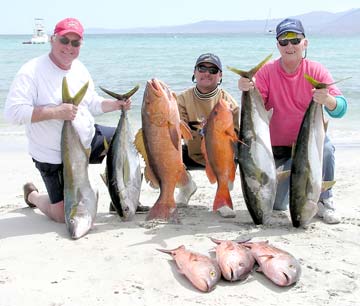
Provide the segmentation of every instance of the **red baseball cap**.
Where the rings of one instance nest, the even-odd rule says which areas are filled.
[[[54,34],[60,35],[60,36],[64,35],[68,33],[74,33],[80,36],[80,38],[83,38],[83,34],[84,30],[82,25],[81,24],[77,19],[73,18],[67,18],[62,20],[57,23],[54,30]]]

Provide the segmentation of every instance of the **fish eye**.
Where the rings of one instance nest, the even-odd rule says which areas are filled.
[[[216,277],[217,274],[216,271],[211,271],[210,274],[211,277]]]

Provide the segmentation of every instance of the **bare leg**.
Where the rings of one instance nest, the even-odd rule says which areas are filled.
[[[36,191],[32,191],[28,196],[28,201],[35,205],[42,212],[47,216],[53,220],[60,223],[65,223],[64,208],[64,202],[62,201],[59,202],[54,204],[51,203],[48,195],[46,194],[38,194],[40,193]]]

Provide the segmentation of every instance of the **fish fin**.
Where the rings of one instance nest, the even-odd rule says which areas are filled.
[[[88,159],[90,158],[91,152],[91,146],[90,148],[86,148],[86,150],[84,147],[84,150]]]
[[[243,77],[248,78],[251,80],[252,78],[261,67],[272,57],[272,54],[269,55],[257,65],[255,67],[248,71],[241,70],[228,66],[227,65],[227,69]]]
[[[201,151],[204,157],[205,161],[205,168],[206,174],[211,184],[217,183],[216,182],[217,180],[213,170],[209,162],[209,161],[206,149],[205,140],[205,136],[204,136],[201,141]]]
[[[156,250],[167,254],[174,255],[176,252],[181,250],[181,251],[185,250],[185,246],[184,245],[180,245],[180,246],[174,249],[169,250],[165,249],[159,249],[157,248]]]
[[[85,83],[82,87],[76,94],[73,99],[73,104],[77,106],[79,105],[85,95],[88,88],[89,82],[89,81]]]
[[[81,101],[85,95],[88,88],[89,82],[89,81],[85,83],[82,87],[76,94],[74,97],[71,97],[66,77],[64,77],[62,83],[62,99],[63,103],[70,103],[76,105],[76,106],[80,104]]]
[[[108,144],[107,140],[105,136],[103,140],[104,147],[106,152],[108,152],[109,148],[109,142]]]
[[[179,142],[180,140],[178,130],[177,130],[175,125],[170,122],[168,122],[168,127],[170,138],[172,143],[176,149],[177,150],[179,150]]]
[[[211,237],[208,238],[213,242],[218,245],[225,241],[226,240],[221,240]]]
[[[262,60],[262,61],[249,71],[250,80],[251,78],[252,80],[252,78],[261,67],[268,61],[269,61],[272,56],[272,54],[269,54],[267,57]]]
[[[227,206],[233,209],[233,206],[229,190],[226,184],[224,185],[219,185],[216,193],[213,205],[213,211],[217,211],[220,208],[224,206]]]
[[[277,174],[277,180],[278,182],[282,182],[283,181],[289,177],[290,177],[291,171],[292,170],[286,170],[284,171],[278,171]]]
[[[225,130],[225,133],[228,137],[229,135],[230,140],[234,143],[238,142],[239,140],[237,135],[235,131],[232,127],[229,127],[229,128]]]
[[[147,154],[144,142],[142,129],[140,128],[136,134],[135,137],[134,144],[137,150],[140,154],[144,160],[146,165],[150,164],[149,163]]]
[[[273,258],[276,256],[269,254],[263,254],[265,255],[260,255],[257,257],[266,258],[268,260]]]
[[[142,129],[140,128],[136,134],[135,137],[134,144],[138,152],[139,152],[143,159],[145,163],[145,167],[144,174],[146,182],[150,184],[151,187],[156,189],[160,186],[158,181],[149,163],[149,162],[144,142]]]
[[[146,182],[149,183],[152,188],[157,189],[161,186],[160,185],[159,182],[154,173],[150,165],[146,165],[144,170],[145,176],[144,174]]]
[[[126,93],[124,94],[118,94],[109,90],[106,89],[100,86],[99,86],[102,91],[103,91],[112,97],[118,100],[126,100],[132,96],[132,95],[136,93],[140,86],[137,84],[136,86]]]
[[[296,143],[293,143],[291,147],[291,158],[293,159],[295,152]]]
[[[199,261],[199,257],[198,255],[194,253],[190,253],[189,256],[189,261],[193,262],[197,262]]]
[[[193,138],[192,133],[191,135],[191,131],[189,127],[185,122],[181,120],[180,123],[180,128],[182,136],[185,140],[192,140]]]
[[[64,77],[62,81],[62,99],[63,103],[72,103],[72,98],[70,94],[66,77]]]
[[[323,192],[331,188],[336,182],[337,181],[323,181],[322,184],[321,192]]]
[[[328,83],[323,83],[316,80],[307,74],[304,74],[305,79],[311,83],[316,89],[326,88],[330,86],[343,81],[346,80],[350,79],[351,77],[344,78],[337,81],[335,81],[331,83],[327,84]]]
[[[100,176],[105,185],[108,186],[107,178],[106,171],[105,169],[105,173],[101,173]]]
[[[228,185],[231,190],[232,190],[233,186],[233,182],[235,181],[236,167],[236,165],[234,161],[231,164],[231,169],[229,169],[229,180]],[[235,131],[231,126],[230,128],[225,131],[226,135],[228,135],[229,136],[231,141],[234,143],[239,142],[238,137]],[[235,154],[234,149],[232,146],[233,156],[233,158]]]
[[[325,132],[327,132],[329,121],[329,120],[324,118],[324,117],[323,115],[324,124],[324,128]]]
[[[100,154],[100,156],[106,156],[109,150],[110,146],[106,139],[106,137],[104,137],[103,142],[104,149]]]

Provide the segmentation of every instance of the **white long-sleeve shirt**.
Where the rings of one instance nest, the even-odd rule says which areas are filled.
[[[48,54],[30,60],[22,66],[18,72],[11,86],[5,103],[4,116],[7,121],[14,124],[24,124],[26,129],[26,133],[28,140],[28,146],[29,154],[37,161],[54,164],[59,164],[62,162],[61,155],[61,137],[63,120],[46,120],[34,123],[31,123],[32,113],[35,106],[56,106],[62,103],[62,79],[66,76],[71,96],[74,96],[87,81],[89,81],[89,86],[86,94],[80,104],[78,110],[76,117],[72,122],[79,135],[82,142],[86,148],[89,148],[95,131],[94,126],[94,120],[93,115],[102,114],[101,102],[105,99],[96,93],[92,79],[86,67],[78,60],[74,60],[70,70],[62,70],[51,61]]]

